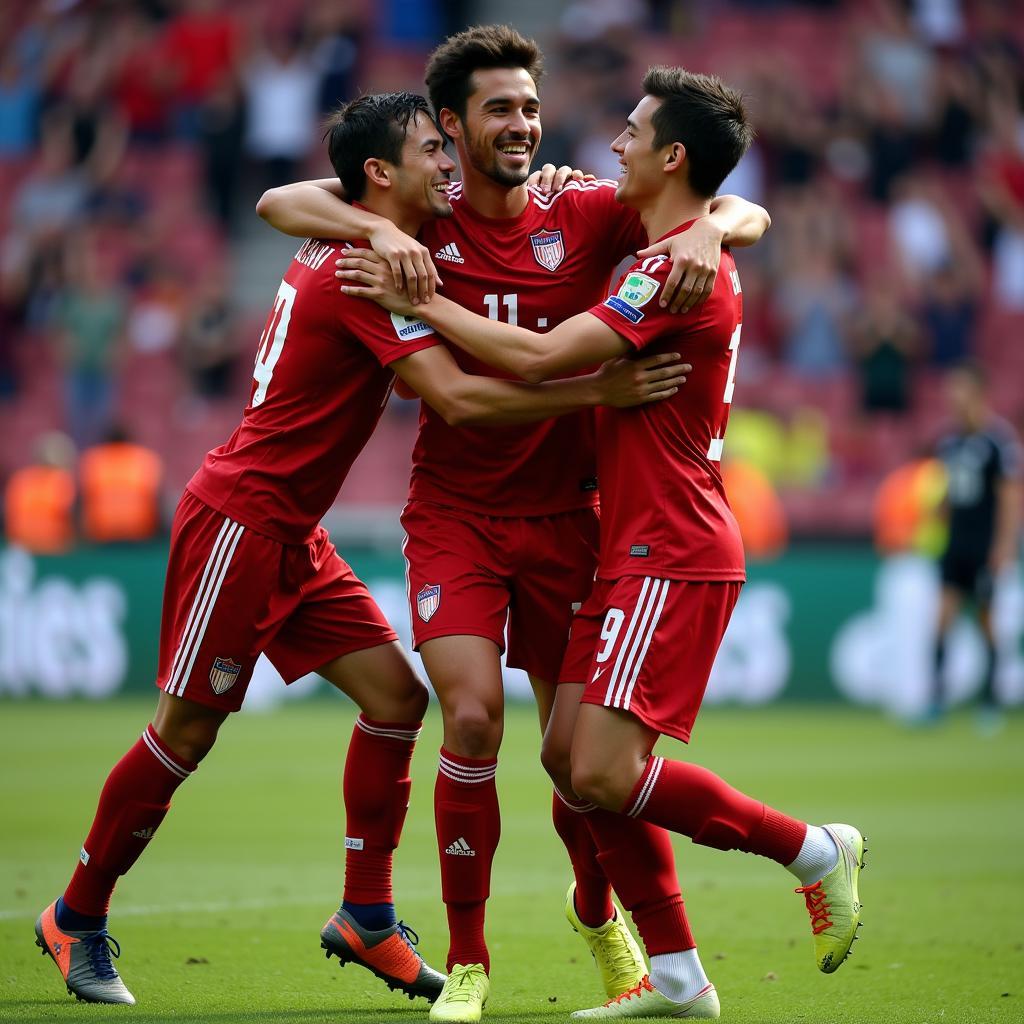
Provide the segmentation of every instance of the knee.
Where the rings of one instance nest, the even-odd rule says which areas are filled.
[[[391,703],[391,707],[386,717],[382,715],[382,720],[398,722],[418,723],[424,719],[429,702],[429,693],[426,686],[416,676],[412,676],[409,683],[404,692],[395,696]]]
[[[541,763],[556,788],[566,796],[570,796],[573,792],[570,750],[549,736],[545,736],[541,751]]]
[[[473,758],[484,758],[496,756],[501,743],[503,728],[501,710],[489,707],[485,704],[463,702],[445,715],[445,731],[446,743],[454,753]]]
[[[197,764],[201,762],[213,747],[216,741],[221,721],[204,719],[154,721],[154,726],[160,738],[178,756],[184,760]]]
[[[614,765],[601,758],[576,755],[572,757],[571,770],[571,783],[573,791],[582,799],[610,810],[619,811],[625,803],[631,789],[614,769]]]

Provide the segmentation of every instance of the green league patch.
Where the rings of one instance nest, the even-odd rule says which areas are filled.
[[[643,307],[654,297],[660,286],[657,280],[645,274],[637,272],[631,272],[626,277],[616,295],[635,308]]]

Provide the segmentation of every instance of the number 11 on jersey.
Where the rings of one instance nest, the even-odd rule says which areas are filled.
[[[731,355],[726,386],[722,402],[727,405],[732,403],[735,386],[735,377],[737,369],[738,353],[742,324],[737,324],[730,340],[729,349]],[[721,461],[724,447],[724,429],[721,436],[712,438],[707,453],[707,458],[711,461]]]

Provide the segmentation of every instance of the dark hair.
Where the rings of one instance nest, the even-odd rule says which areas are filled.
[[[748,121],[741,94],[725,85],[717,76],[694,73],[678,67],[654,66],[649,69],[643,80],[643,92],[663,101],[651,118],[654,129],[654,149],[678,142],[685,145],[689,169],[689,186],[698,195],[709,198],[714,196],[722,182],[747,150],[754,136],[753,128]]]
[[[338,108],[325,122],[323,139],[327,142],[330,160],[349,200],[358,200],[364,197],[366,186],[364,163],[369,158],[381,159],[397,166],[401,164],[402,151],[409,125],[419,112],[433,118],[427,102],[423,96],[406,92],[378,94],[366,94]]]
[[[471,76],[477,70],[496,68],[523,68],[537,84],[543,73],[543,60],[541,51],[536,42],[523,36],[509,25],[489,25],[473,27],[450,37],[433,51],[427,63],[425,80],[434,110],[450,109],[461,119],[465,118],[467,100],[472,91]]]

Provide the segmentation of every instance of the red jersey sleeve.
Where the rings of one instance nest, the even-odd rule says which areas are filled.
[[[688,332],[699,318],[699,310],[685,316],[660,308],[657,298],[667,279],[671,264],[667,257],[659,256],[638,261],[623,274],[614,293],[588,311],[621,335],[637,350],[642,350],[670,330],[674,333]]]
[[[338,317],[342,329],[352,335],[372,353],[382,366],[387,366],[396,360],[439,344],[441,340],[432,327],[420,319],[391,313],[369,300],[344,295],[339,292]]]

